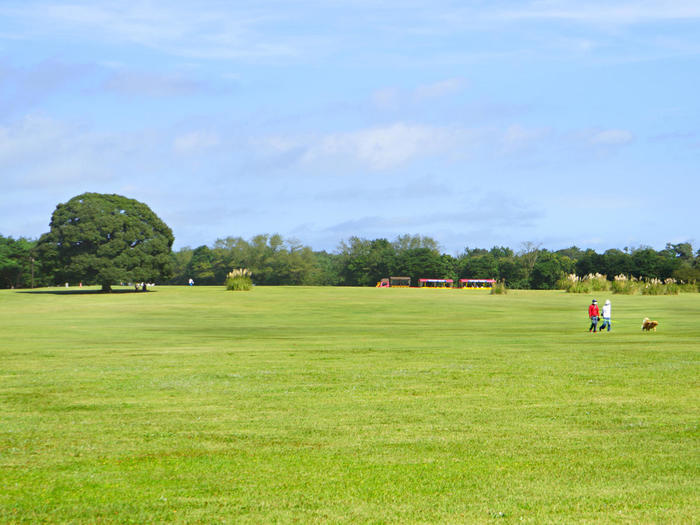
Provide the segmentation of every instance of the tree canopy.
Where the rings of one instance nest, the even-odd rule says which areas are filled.
[[[385,238],[369,239],[354,236],[342,241],[334,252],[316,251],[294,239],[286,239],[278,234],[261,234],[248,239],[231,236],[220,239],[210,246],[186,247],[172,253],[173,233],[145,204],[121,196],[86,193],[57,206],[52,218],[50,232],[36,240],[0,236],[0,287],[13,288],[70,283],[100,284],[106,289],[118,282],[154,281],[184,284],[192,277],[196,284],[221,285],[232,268],[247,268],[257,285],[324,285],[373,286],[383,278],[398,275],[411,277],[413,284],[420,278],[492,278],[506,282],[509,288],[554,289],[567,274],[605,274],[610,281],[619,275],[641,279],[675,279],[684,283],[700,283],[700,250],[695,250],[690,242],[670,244],[658,251],[646,246],[608,250],[602,253],[573,246],[555,251],[547,250],[532,242],[523,243],[519,251],[497,245],[490,249],[466,247],[459,255],[443,254],[437,241],[422,235],[400,235],[392,241]]]
[[[10,288],[26,286],[30,285],[32,281],[32,273],[31,268],[33,265],[32,250],[34,246],[33,242],[24,238],[15,239],[0,235],[0,286]]]
[[[171,229],[145,204],[133,199],[114,194],[84,193],[58,205],[52,216],[49,232],[41,236],[37,247],[43,262],[54,275],[56,281],[95,283],[100,284],[105,291],[111,290],[111,285],[122,282],[140,282],[155,281],[168,278],[171,273],[171,250],[174,239]]]
[[[421,278],[492,278],[507,282],[509,288],[554,289],[562,278],[571,273],[582,275],[599,273],[606,274],[609,280],[620,274],[632,277],[665,279],[671,277],[687,282],[700,282],[700,251],[696,256],[690,243],[668,245],[665,250],[655,251],[647,247],[621,250],[612,249],[600,254],[591,249],[581,249],[575,246],[552,252],[533,243],[524,243],[519,253],[508,247],[495,246],[490,249],[466,248],[462,254],[454,256],[440,252],[438,243],[430,237],[406,235],[400,236],[393,241],[384,238],[368,239],[354,236],[341,242],[335,253],[315,252],[293,240],[286,240],[276,235],[257,235],[248,241],[235,236],[217,240],[212,247],[184,248],[173,254],[174,276],[170,283],[183,285],[192,276],[197,284],[221,284],[230,268],[245,267],[249,269],[256,284],[374,286],[380,279],[394,275],[410,276],[414,284]]]

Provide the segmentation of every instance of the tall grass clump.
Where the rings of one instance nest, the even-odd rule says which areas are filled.
[[[582,278],[575,274],[569,274],[564,278],[560,279],[557,284],[558,288],[564,290],[569,293],[589,293],[591,290],[589,283],[585,282]]]
[[[599,273],[594,274],[588,274],[585,278],[591,282],[592,291],[596,292],[601,291],[607,291],[609,288],[609,283],[607,279],[607,276]]]
[[[506,281],[499,281],[495,283],[491,289],[490,293],[493,294],[507,294],[507,288],[505,282]]]
[[[640,289],[641,295],[664,295],[664,285],[662,281],[658,279],[654,278],[653,279],[649,279],[644,282]]]
[[[664,282],[665,288],[666,288],[665,293],[667,295],[679,295],[682,290],[681,286],[675,279],[671,278],[667,278]]]
[[[252,289],[253,283],[252,285],[251,272],[245,268],[233,269],[228,275],[227,273],[226,284],[226,289],[234,291],[247,291]]]
[[[614,294],[632,295],[638,292],[639,286],[639,282],[633,277],[629,278],[625,275],[621,274],[614,277],[614,279],[611,284],[611,289]]]
[[[644,282],[640,289],[642,295],[678,295],[681,289],[680,287],[673,278],[669,278],[664,281],[656,278],[649,279]]]
[[[594,274],[591,274],[581,277],[575,274],[571,274],[558,281],[558,288],[570,293],[587,293],[605,291],[609,289],[609,284],[606,276],[598,273]]]
[[[683,282],[679,283],[679,287],[681,292],[686,293],[691,293],[700,292],[700,283],[693,281],[690,282]]]

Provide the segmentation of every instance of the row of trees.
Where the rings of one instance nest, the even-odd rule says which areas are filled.
[[[171,230],[146,204],[118,195],[85,193],[57,206],[52,216],[49,231],[36,240],[0,236],[0,287],[21,288],[64,283],[100,284],[106,292],[114,283],[150,281],[183,285],[192,278],[198,284],[223,284],[232,268],[246,268],[251,271],[254,282],[261,285],[327,285],[372,286],[382,278],[392,276],[409,276],[414,284],[421,278],[497,278],[512,288],[553,289],[566,274],[605,274],[610,279],[620,274],[641,279],[666,279],[672,277],[685,282],[700,282],[700,250],[695,253],[690,243],[670,244],[660,251],[647,247],[606,250],[603,254],[574,247],[556,251],[546,250],[533,243],[524,243],[518,251],[505,247],[465,249],[459,256],[442,253],[437,242],[429,237],[414,235],[399,236],[394,240],[353,237],[342,242],[336,252],[317,251],[279,235],[259,235],[247,240],[237,236],[218,240],[212,245],[171,251],[174,238]]]
[[[191,277],[199,284],[221,284],[230,268],[245,267],[250,269],[257,284],[345,285],[352,286],[374,286],[381,278],[396,275],[409,276],[415,284],[419,278],[494,278],[504,281],[512,288],[555,289],[560,278],[571,273],[582,275],[601,273],[611,278],[621,274],[642,279],[666,279],[671,277],[687,282],[700,280],[700,249],[696,254],[690,243],[670,244],[658,251],[648,247],[621,250],[611,249],[601,254],[591,249],[583,250],[574,246],[563,250],[550,251],[532,243],[524,243],[517,252],[507,247],[465,249],[458,257],[440,252],[438,243],[430,237],[405,235],[391,241],[382,238],[373,240],[354,237],[342,242],[335,253],[314,251],[294,241],[285,240],[278,235],[259,235],[247,241],[239,237],[219,240],[211,247],[186,248],[174,253],[174,274],[171,283],[184,283]]]
[[[39,286],[48,284],[44,279],[44,274],[38,275],[34,278],[34,269],[36,241],[24,238],[15,239],[0,235],[0,287],[5,288],[28,288],[35,285]]]
[[[686,282],[700,282],[700,250],[695,253],[690,243],[670,244],[658,251],[648,247],[621,250],[612,249],[599,253],[591,249],[570,248],[551,251],[530,243],[524,244],[517,252],[507,247],[497,246],[490,249],[468,248],[458,256],[441,253],[437,242],[429,237],[405,235],[393,240],[352,237],[342,242],[336,252],[316,251],[293,240],[285,239],[279,235],[258,235],[248,240],[235,236],[218,240],[211,246],[187,247],[171,253],[167,261],[161,260],[161,283],[184,284],[192,277],[198,285],[221,285],[232,268],[247,268],[252,272],[254,283],[261,285],[327,285],[372,286],[382,278],[394,275],[409,276],[415,284],[419,278],[493,278],[505,281],[510,288],[554,289],[561,277],[573,273],[580,275],[600,273],[612,278],[621,274],[642,279],[666,279],[670,277]],[[98,275],[83,264],[75,263],[71,267],[57,268],[61,263],[56,254],[41,250],[37,240],[0,236],[0,288],[24,288],[46,286],[66,282],[92,284],[102,284]],[[150,269],[137,277],[148,277],[154,272]],[[120,282],[128,275],[115,275],[115,282]]]
[[[246,268],[251,271],[254,282],[261,285],[287,285],[324,284],[319,275],[318,258],[311,249],[295,241],[283,239],[280,235],[258,235],[249,240],[238,237],[229,237],[218,240],[210,247],[204,245],[194,249],[187,247],[173,253],[172,258],[173,276],[170,282],[174,284],[185,283],[192,277],[197,284],[208,285],[224,283],[227,275],[233,268]]]

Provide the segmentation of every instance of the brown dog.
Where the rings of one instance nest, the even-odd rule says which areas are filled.
[[[652,320],[648,318],[644,318],[642,325],[642,330],[649,331],[651,330],[656,331],[656,327],[659,325],[658,321]]]

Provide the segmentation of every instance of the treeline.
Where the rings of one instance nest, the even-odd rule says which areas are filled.
[[[212,247],[203,245],[194,249],[187,247],[172,253],[173,275],[170,284],[186,284],[191,277],[199,285],[223,284],[228,273],[235,268],[247,268],[252,274],[253,281],[260,285],[287,285],[328,284],[319,276],[320,268],[319,257],[310,248],[292,240],[286,240],[276,235],[258,235],[249,240],[238,237],[229,237],[217,240]]]
[[[0,288],[29,288],[33,286],[45,286],[51,284],[47,275],[41,271],[40,264],[36,259],[35,252],[37,241],[24,238],[15,239],[0,235]]]
[[[231,268],[247,268],[253,273],[253,281],[260,285],[310,285],[373,286],[385,276],[409,276],[415,285],[419,278],[494,278],[505,282],[509,288],[534,289],[555,289],[559,280],[569,274],[605,274],[610,281],[618,274],[645,280],[674,278],[684,282],[700,282],[700,250],[696,253],[690,243],[670,244],[658,251],[648,247],[621,250],[612,248],[601,254],[591,249],[569,248],[551,251],[532,243],[524,243],[517,252],[507,247],[497,246],[489,249],[467,248],[458,256],[442,253],[437,242],[430,237],[410,235],[399,236],[394,240],[352,237],[342,242],[336,252],[317,251],[277,235],[259,235],[249,240],[233,237],[218,240],[212,247],[185,248],[173,253],[174,266],[173,284],[185,284],[190,277],[198,284],[222,284]]]
[[[509,247],[496,246],[489,249],[467,248],[458,256],[442,253],[437,242],[428,236],[404,235],[392,240],[354,237],[342,242],[335,252],[315,251],[299,242],[276,235],[258,235],[248,240],[238,237],[219,239],[211,246],[188,247],[172,252],[169,284],[186,284],[191,277],[197,285],[222,285],[233,268],[248,268],[252,273],[253,282],[258,285],[296,285],[373,286],[385,276],[409,276],[415,285],[419,278],[494,278],[505,282],[509,288],[536,289],[555,289],[560,278],[573,273],[582,276],[589,274],[605,274],[610,281],[617,275],[646,279],[674,279],[685,282],[700,282],[700,249],[696,253],[690,243],[668,244],[661,251],[646,247],[607,250],[603,253],[574,246],[553,252],[533,243],[525,243],[516,251]],[[0,236],[0,288],[23,288],[55,285],[52,269],[44,267],[35,250],[36,241],[24,238],[16,239]]]

